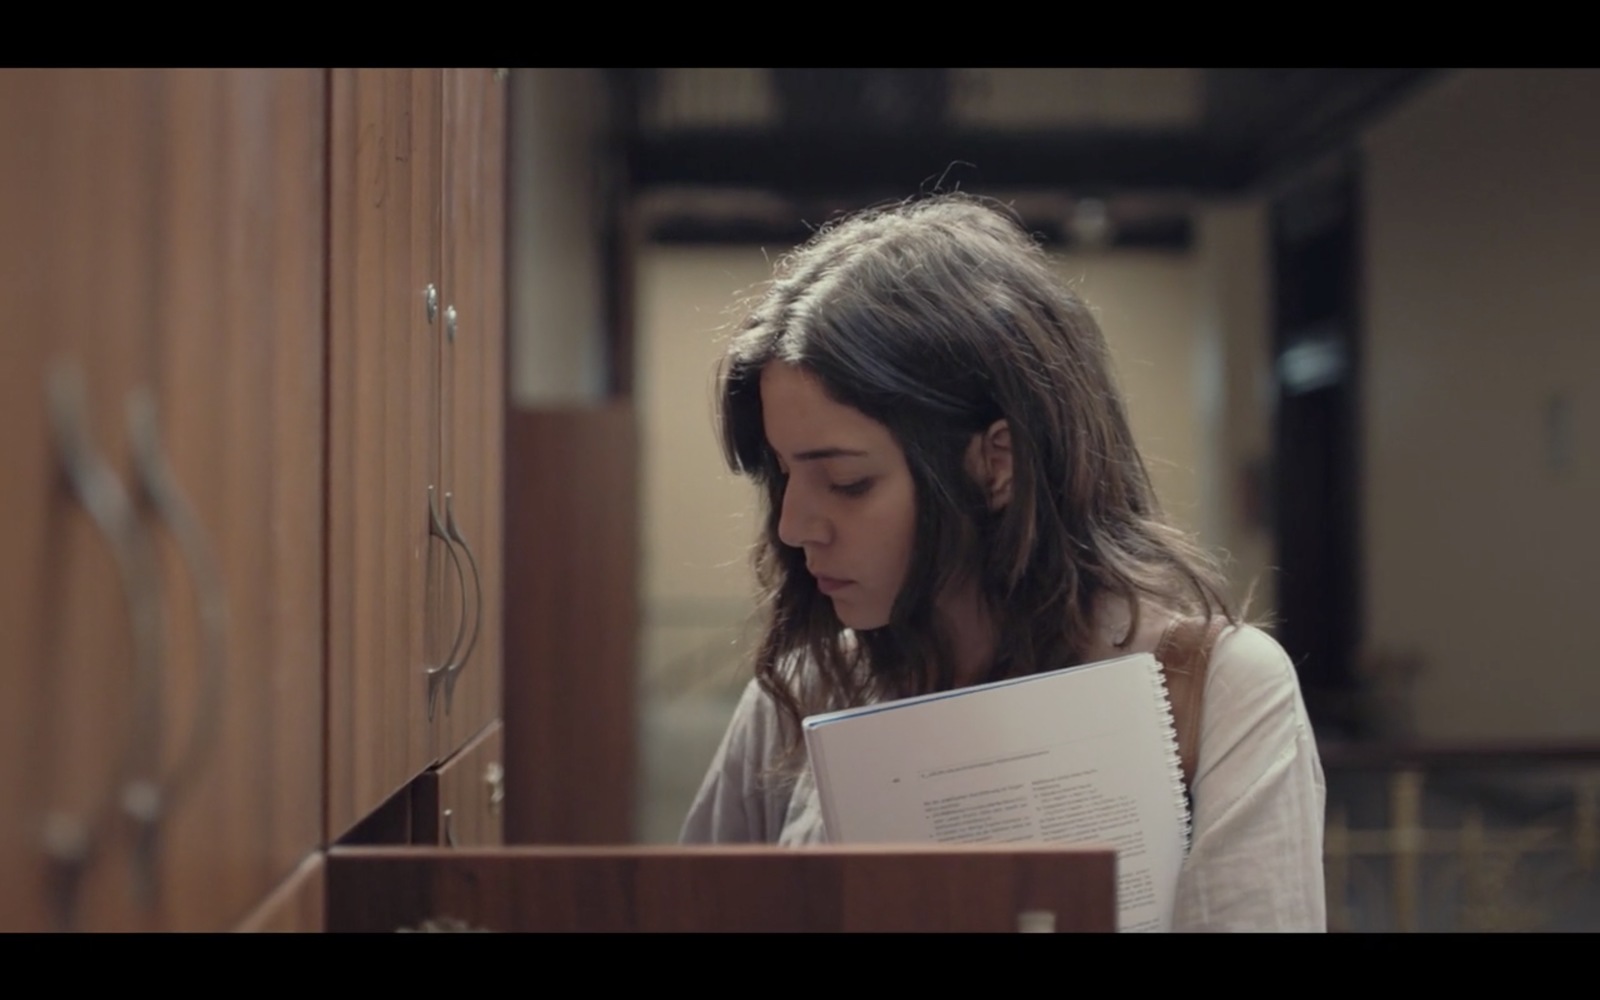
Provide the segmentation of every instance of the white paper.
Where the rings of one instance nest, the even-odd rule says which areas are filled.
[[[1108,842],[1118,849],[1119,930],[1129,931],[1168,930],[1177,875],[1183,859],[1187,820],[1169,713],[1155,658],[1142,654],[1056,673],[807,719],[806,734],[830,839],[835,842],[1048,843]]]

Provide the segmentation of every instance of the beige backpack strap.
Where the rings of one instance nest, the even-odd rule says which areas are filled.
[[[1153,654],[1161,664],[1171,706],[1185,787],[1192,786],[1197,763],[1202,704],[1207,668],[1214,645],[1221,632],[1229,624],[1226,618],[1218,616],[1209,621],[1199,618],[1175,618],[1165,631]]]

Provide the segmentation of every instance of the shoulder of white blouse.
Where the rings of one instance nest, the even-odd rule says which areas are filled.
[[[1207,673],[1207,694],[1215,687],[1231,687],[1237,685],[1245,689],[1259,689],[1263,687],[1298,688],[1298,676],[1287,653],[1270,634],[1255,625],[1229,626],[1222,632],[1213,649]]]

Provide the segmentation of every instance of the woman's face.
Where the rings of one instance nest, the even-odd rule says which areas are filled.
[[[839,621],[855,631],[885,626],[908,569],[915,536],[915,487],[904,454],[886,427],[852,408],[830,399],[814,376],[793,365],[773,361],[761,373],[761,395],[765,435],[785,478],[778,532],[783,544],[802,550],[818,590],[832,601]]]

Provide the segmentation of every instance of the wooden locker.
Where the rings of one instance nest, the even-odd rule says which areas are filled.
[[[331,78],[330,177],[329,439],[328,840],[337,840],[437,758],[428,710],[428,672],[443,664],[444,597],[436,583],[446,549],[430,532],[430,488],[437,485],[435,340],[442,320],[437,277],[436,151],[438,70],[334,70]]]
[[[158,338],[151,389],[136,421],[134,476],[160,551],[168,634],[163,671],[159,928],[216,931],[233,925],[322,844],[324,606],[325,384],[326,72],[314,70],[182,70],[157,73],[162,112],[151,125],[163,141],[152,192],[159,220],[151,244]]]
[[[0,902],[0,927],[9,930],[112,929],[138,925],[130,831],[136,825],[122,804],[155,778],[163,631],[154,552],[129,479],[128,402],[149,384],[157,331],[152,318],[151,254],[155,217],[147,182],[155,171],[160,139],[149,126],[161,109],[153,75],[121,71],[7,70],[0,83],[0,267],[0,297],[9,309],[0,375],[0,450],[12,483],[0,504],[9,526],[0,536],[0,633],[4,634],[3,762],[0,766],[0,881],[9,888]]]

